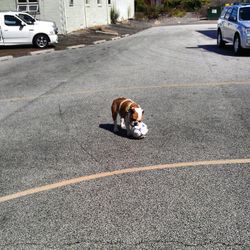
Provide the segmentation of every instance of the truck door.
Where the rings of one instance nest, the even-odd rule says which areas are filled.
[[[2,27],[2,34],[4,41],[5,45],[23,44],[27,44],[32,43],[32,32],[30,31],[28,26],[18,18],[13,15],[4,15],[4,19]]]
[[[229,17],[230,17],[232,11],[232,7],[230,7],[227,11],[224,18],[223,31],[223,36],[227,41],[230,40],[230,33],[229,29],[230,25]]]
[[[237,20],[237,16],[238,10],[235,6],[232,10],[232,11],[229,17],[228,24],[228,39],[232,42],[233,42],[235,33],[237,30],[237,25],[238,27]]]

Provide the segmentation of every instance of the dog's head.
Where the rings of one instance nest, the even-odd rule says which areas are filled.
[[[144,115],[144,110],[140,107],[131,107],[129,111],[129,115],[130,125],[133,126],[137,126],[143,121]]]

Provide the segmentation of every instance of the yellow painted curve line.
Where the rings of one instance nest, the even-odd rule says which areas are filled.
[[[13,194],[0,197],[0,203],[16,199],[21,197],[30,195],[55,189],[87,181],[99,179],[112,176],[125,174],[142,172],[149,171],[153,171],[166,169],[186,167],[209,166],[223,165],[242,164],[250,164],[250,158],[248,159],[237,159],[215,160],[207,161],[185,162],[175,163],[159,165],[142,167],[136,167],[118,170],[107,172],[103,172],[71,179],[62,181],[55,183],[34,188],[19,192]]]
[[[92,89],[80,90],[69,92],[54,94],[49,94],[40,96],[39,98],[59,97],[64,96],[71,96],[75,95],[99,93],[115,91],[128,90],[156,89],[167,88],[203,88],[214,87],[230,85],[250,85],[250,81],[233,81],[229,82],[201,83],[193,83],[171,84],[162,84],[158,85],[140,86],[132,86],[113,88],[109,88],[98,90]],[[30,100],[31,100],[37,97],[35,96],[24,96],[20,97],[12,97],[8,98],[0,99],[0,102],[12,102]]]

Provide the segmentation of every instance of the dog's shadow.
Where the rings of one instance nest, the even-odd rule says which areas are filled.
[[[129,139],[135,139],[131,136],[127,136],[127,132],[126,129],[123,129],[119,126],[118,125],[119,130],[116,134],[114,131],[114,124],[99,124],[99,127],[108,131],[121,137],[125,137]]]

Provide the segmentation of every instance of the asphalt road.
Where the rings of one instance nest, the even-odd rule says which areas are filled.
[[[46,55],[23,57],[0,63],[0,235],[0,249],[250,249],[250,88],[249,55],[234,58],[231,46],[219,50],[215,45],[215,25],[173,26],[152,28],[123,39],[70,51],[61,51]],[[126,138],[124,131],[114,135],[110,109],[112,99],[123,95],[138,102],[145,109],[145,121],[149,129],[148,136],[140,141]],[[25,190],[31,191],[19,197],[18,192]],[[44,190],[40,187],[53,183]],[[71,179],[72,183],[63,182]],[[3,199],[13,194],[10,199]]]

